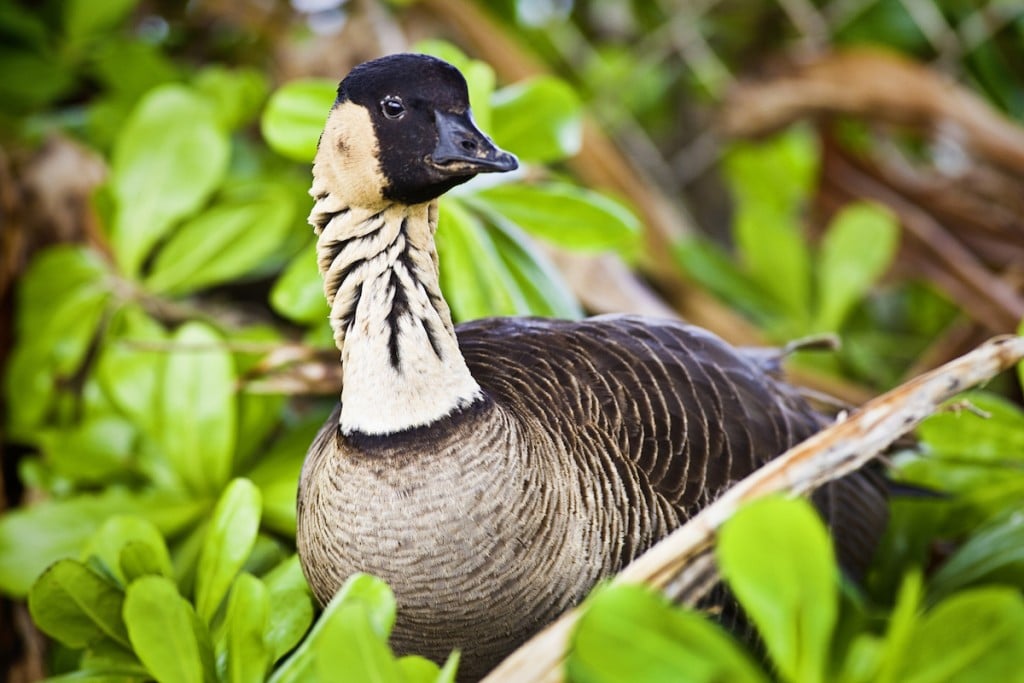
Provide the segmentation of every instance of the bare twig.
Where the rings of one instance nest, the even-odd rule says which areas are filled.
[[[920,376],[869,402],[844,421],[838,422],[783,454],[725,492],[723,496],[630,565],[614,579],[616,583],[643,583],[663,589],[712,547],[717,530],[743,503],[775,493],[805,494],[862,466],[961,391],[983,382],[1024,359],[1024,337],[1005,336],[996,338],[935,370]],[[534,681],[560,681],[570,635],[581,613],[578,608],[567,613],[510,656],[485,679],[486,683]]]

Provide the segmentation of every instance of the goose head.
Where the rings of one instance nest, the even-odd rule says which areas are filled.
[[[338,95],[327,120],[314,163],[314,196],[329,193],[350,207],[375,208],[395,202],[410,205],[428,202],[480,173],[512,171],[519,166],[515,156],[498,148],[473,122],[465,79],[455,67],[437,58],[419,54],[395,54],[367,62],[355,67],[339,85]]]

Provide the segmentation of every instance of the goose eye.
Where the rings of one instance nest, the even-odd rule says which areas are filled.
[[[390,96],[382,100],[380,104],[382,112],[387,119],[399,119],[405,114],[405,108],[400,98],[394,96]]]

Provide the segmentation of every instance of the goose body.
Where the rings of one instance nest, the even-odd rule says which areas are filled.
[[[451,65],[422,55],[394,55],[359,66],[343,81],[320,143],[311,192],[316,201],[310,220],[318,234],[318,257],[343,370],[342,399],[308,451],[299,486],[297,543],[303,569],[318,600],[325,604],[352,572],[369,572],[387,581],[396,594],[399,615],[391,639],[395,649],[443,660],[454,647],[463,650],[462,675],[479,677],[538,629],[581,600],[597,581],[616,572],[737,480],[821,428],[821,418],[757,356],[734,349],[704,330],[678,322],[630,316],[603,316],[578,322],[522,318],[480,320],[454,327],[438,285],[438,264],[433,242],[439,194],[478,173],[512,170],[516,159],[500,150],[472,124],[464,79]],[[886,520],[884,488],[869,474],[856,474],[819,491],[816,501],[833,530],[841,560],[852,573],[864,567]]]

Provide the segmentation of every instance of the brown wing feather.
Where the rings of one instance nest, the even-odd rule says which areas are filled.
[[[819,430],[824,422],[792,388],[774,378],[756,358],[747,356],[702,329],[673,321],[627,316],[606,316],[571,322],[541,319],[489,319],[460,325],[456,332],[471,372],[488,395],[531,423],[529,427],[556,433],[567,449],[579,451],[581,459],[613,456],[602,466],[614,468],[635,486],[630,496],[654,497],[671,506],[681,520],[690,517],[732,483]],[[859,575],[869,560],[887,519],[884,483],[872,473],[857,473],[818,492],[814,498],[835,536],[841,559],[849,571]],[[645,548],[627,548],[627,556]]]

